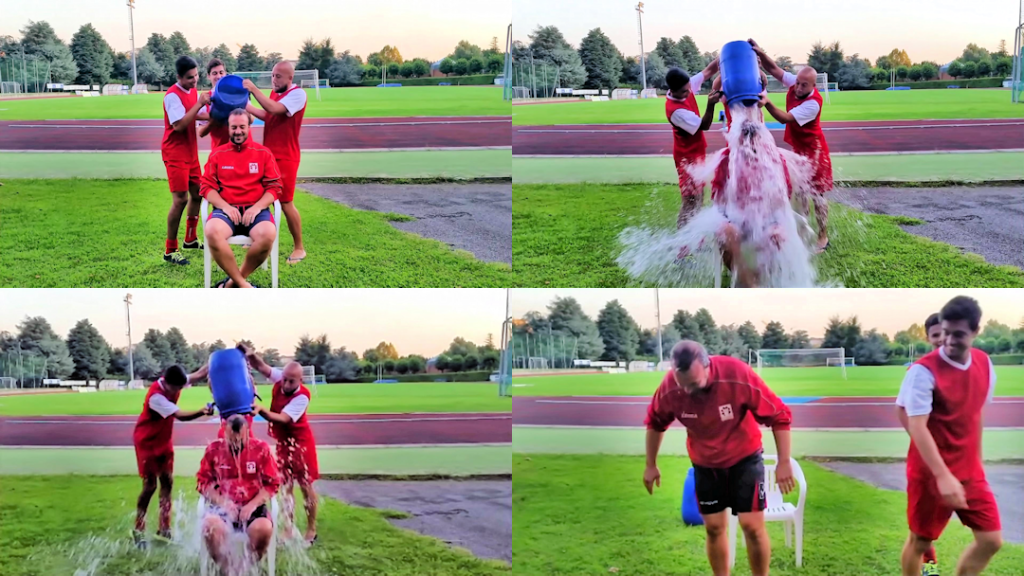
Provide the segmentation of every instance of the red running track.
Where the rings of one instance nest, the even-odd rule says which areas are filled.
[[[511,413],[424,413],[420,414],[326,414],[308,415],[318,445],[462,444],[479,443],[510,443],[512,439]],[[38,416],[34,417],[0,417],[0,446],[102,446],[121,447],[133,445],[132,437],[136,416]],[[174,443],[178,446],[205,446],[217,436],[219,420],[213,418],[190,422],[176,422],[174,428]],[[258,437],[268,440],[266,423],[258,420],[254,425]]]
[[[649,398],[645,397],[513,397],[513,425],[635,427],[643,425]],[[788,405],[793,412],[793,428],[900,428],[894,409],[894,398],[831,397],[805,403],[795,403]],[[1024,398],[999,397],[986,410],[985,427],[1024,427]]]
[[[305,150],[339,150],[421,148],[511,147],[511,117],[486,117],[351,118],[305,118],[299,144]],[[0,150],[105,151],[159,151],[163,132],[163,120],[78,120],[0,121]],[[262,143],[263,126],[254,126],[254,138]],[[209,150],[209,138],[199,138],[200,150]]]
[[[823,122],[825,136],[832,153],[865,153],[955,151],[974,151],[1024,149],[1024,119],[997,119],[993,120],[931,120],[864,122]],[[671,155],[673,143],[672,131],[667,123],[656,124],[513,126],[512,143],[515,155]],[[706,135],[709,153],[725,147],[724,136],[717,123]],[[772,130],[776,143],[785,149],[782,130]]]

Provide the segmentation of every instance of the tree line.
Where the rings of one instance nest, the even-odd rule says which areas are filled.
[[[103,379],[127,379],[130,370],[127,347],[113,347],[87,319],[79,320],[64,339],[57,334],[44,317],[27,317],[16,326],[17,332],[0,331],[0,376],[22,379],[22,386],[39,385],[44,378],[96,381]],[[381,367],[384,374],[416,374],[427,372],[429,359],[415,354],[400,356],[393,344],[384,342],[359,354],[344,347],[333,347],[326,334],[313,338],[305,334],[295,346],[293,358],[304,366],[315,366],[317,374],[323,374],[329,382],[353,381],[362,376],[375,376]],[[141,341],[132,345],[132,368],[137,379],[153,379],[170,365],[181,364],[192,371],[204,364],[213,352],[230,347],[223,341],[189,343],[179,328],[173,327],[165,332],[155,329],[147,329]],[[494,370],[498,365],[500,354],[494,345],[492,335],[482,347],[458,336],[436,360],[436,368],[443,372]],[[264,348],[258,352],[269,365],[282,365],[282,353],[274,348]],[[240,340],[254,349],[258,349],[251,340]]]
[[[68,44],[58,37],[51,25],[44,21],[29,21],[18,40],[11,36],[0,36],[0,70],[5,80],[25,82],[27,86],[44,85],[48,82],[70,84],[106,84],[114,81],[131,84],[132,80],[131,52],[115,52],[99,32],[90,24],[82,25]],[[240,45],[236,54],[224,42],[213,48],[192,46],[182,32],[174,31],[168,37],[154,31],[143,46],[136,49],[136,69],[139,81],[164,88],[176,82],[175,60],[182,55],[192,56],[199,63],[200,83],[208,86],[205,64],[214,58],[221,60],[229,73],[268,71],[284,58],[277,52],[262,54],[254,43]],[[329,81],[332,86],[350,86],[381,77],[381,68],[386,66],[390,77],[416,78],[431,75],[431,62],[423,58],[403,59],[397,47],[388,46],[368,56],[365,64],[361,57],[336,48],[329,37],[316,43],[311,38],[304,41],[300,49],[297,69],[317,69],[320,77]],[[501,72],[503,61],[496,36],[486,50],[463,39],[441,63],[441,73],[459,75]]]
[[[547,307],[547,313],[528,311],[513,327],[513,355],[517,357],[543,357],[553,361],[552,367],[571,367],[573,358],[611,361],[658,360],[657,329],[642,328],[617,300],[610,301],[599,312],[596,320],[589,317],[573,297],[556,297]],[[718,325],[709,310],[701,308],[695,312],[676,310],[671,321],[661,328],[662,349],[665,359],[676,342],[687,339],[702,343],[711,354],[727,355],[747,360],[751,352],[760,349],[812,349],[810,335],[804,330],[787,331],[781,321],[769,321],[760,329],[748,320],[741,324]],[[844,319],[834,315],[825,326],[820,348],[843,348],[847,357],[855,357],[858,365],[880,365],[911,355],[918,356],[931,350],[922,324],[915,324],[895,334],[893,339],[875,329],[864,329],[856,316]],[[1016,329],[990,318],[974,343],[989,354],[1024,353],[1024,318]]]
[[[539,26],[528,36],[529,43],[518,41],[513,42],[514,76],[511,80],[516,86],[537,87],[537,93],[552,94],[556,88],[612,89],[642,84],[641,63],[637,57],[624,55],[599,27],[589,31],[575,50],[556,26]],[[891,70],[895,72],[898,80],[927,80],[939,78],[941,65],[927,61],[912,63],[905,50],[896,49],[872,62],[856,54],[846,55],[839,41],[826,45],[816,41],[807,55],[807,63],[821,73],[828,73],[830,81],[838,82],[839,88],[845,90],[870,88],[872,83],[888,82]],[[685,35],[678,40],[662,36],[645,58],[646,77],[649,87],[666,89],[665,74],[670,67],[678,67],[692,74],[700,71],[718,55],[718,51],[701,52],[691,36]],[[1009,75],[1012,68],[1012,57],[1006,50],[1006,42],[1001,40],[998,51],[991,53],[972,42],[949,67],[949,76],[967,78]],[[773,58],[783,70],[793,71],[794,62],[790,56],[783,55]],[[707,79],[705,86],[710,86],[711,79]]]

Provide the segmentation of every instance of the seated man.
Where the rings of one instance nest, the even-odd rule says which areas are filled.
[[[211,153],[204,171],[200,193],[215,208],[204,225],[204,233],[214,259],[228,277],[218,283],[216,287],[253,287],[246,278],[268,258],[276,236],[276,228],[273,216],[268,208],[278,199],[282,186],[280,173],[274,157],[267,148],[248,139],[251,116],[242,109],[236,109],[229,115],[228,124],[230,142],[214,149]],[[238,235],[250,236],[252,242],[240,271],[227,239]]]
[[[229,417],[225,438],[215,440],[209,444],[203,457],[197,477],[197,490],[207,499],[207,510],[203,520],[203,539],[208,551],[223,573],[229,573],[229,552],[226,548],[230,528],[237,532],[245,532],[248,537],[248,552],[257,561],[263,557],[273,535],[273,525],[268,513],[266,504],[279,488],[280,482],[278,471],[269,446],[264,442],[249,435],[249,425],[241,413]]]

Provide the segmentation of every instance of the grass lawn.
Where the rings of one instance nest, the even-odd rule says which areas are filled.
[[[606,185],[595,184],[517,185],[513,187],[513,260],[516,286],[619,287],[638,285],[614,261],[621,248],[617,236],[626,227],[640,224],[668,228],[674,226],[679,204],[678,187],[672,184]],[[973,255],[963,255],[954,247],[909,234],[898,227],[898,222],[913,223],[891,216],[864,214],[833,202],[830,214],[831,249],[817,260],[819,281],[836,282],[846,287],[1024,287],[1024,271],[1011,267],[994,266]]]
[[[395,384],[342,384],[318,386],[308,411],[313,414],[447,412],[507,412],[511,410],[509,399],[498,395],[497,384],[489,383],[399,383]],[[146,394],[146,390],[124,390],[89,394],[81,393],[7,395],[0,397],[0,416],[53,415],[137,415]],[[183,389],[179,403],[185,409],[195,409],[211,401],[210,391],[205,387]],[[258,386],[259,395],[269,402],[271,386]]]
[[[822,121],[854,121],[932,119],[1009,118],[1024,118],[1024,106],[1012,104],[1010,91],[1001,89],[953,90],[935,90],[835,92],[830,94],[830,103],[825,105],[822,114]],[[665,123],[664,99],[595,102],[561,103],[512,106],[514,125],[596,124],[613,123]],[[778,106],[785,106],[785,93],[774,93],[769,96]],[[699,108],[704,111],[707,95],[697,96]]]
[[[680,517],[682,484],[689,464],[685,458],[661,456],[662,486],[650,497],[641,484],[645,458],[632,456],[552,456],[531,454],[514,456],[513,493],[514,520],[513,541],[516,574],[599,574],[640,575],[653,574],[702,575],[710,573],[704,548],[704,527],[684,527]],[[902,545],[906,537],[905,496],[902,492],[881,490],[806,462],[801,464],[809,485],[805,517],[803,567],[796,569],[793,549],[785,547],[781,523],[768,523],[772,546],[771,574],[838,575],[897,574]],[[954,520],[936,545],[940,566],[950,572],[960,554],[972,539],[969,531]],[[986,575],[1016,575],[1024,561],[1024,546],[1006,544],[990,565]],[[750,574],[742,546],[733,574]]]
[[[187,545],[152,548],[148,553],[133,549],[128,540],[139,482],[137,477],[55,476],[33,476],[29,477],[6,477],[0,485],[0,556],[0,573],[7,575],[80,574],[128,575],[141,574],[199,574],[198,551]],[[322,500],[318,516],[318,544],[306,554],[278,545],[277,573],[286,576],[326,574],[368,575],[395,575],[448,574],[465,576],[510,573],[509,566],[497,562],[480,560],[463,551],[451,550],[443,542],[391,526],[386,519],[401,513],[348,506],[331,499]],[[174,489],[181,505],[175,514],[194,511],[194,486],[182,481]],[[156,523],[156,502],[150,505],[150,531]],[[298,512],[298,526],[305,525],[304,513]]]
[[[793,397],[806,396],[872,396],[893,397],[897,395],[906,368],[902,366],[860,366],[846,368],[847,379],[843,379],[839,369],[828,367],[793,368],[764,368],[762,378],[777,395]],[[663,374],[659,372],[644,373],[562,375],[548,376],[513,377],[513,394],[517,396],[650,396],[660,383]],[[995,366],[998,382],[996,389],[996,396],[1024,396],[1024,366]]]
[[[837,183],[856,181],[920,182],[980,182],[1006,180],[1024,180],[1024,152],[994,153],[946,153],[899,155],[832,156],[834,178]],[[583,182],[600,183],[636,183],[640,182],[677,183],[678,177],[670,157],[612,157],[602,158],[522,157],[512,156],[512,180],[517,184],[548,183],[553,184]]]
[[[201,287],[203,283],[203,252],[189,250],[190,266],[178,266],[165,263],[162,258],[169,196],[165,182],[156,180],[70,180],[8,180],[0,190],[0,220],[4,229],[0,239],[0,286],[18,287]],[[295,201],[302,214],[304,239],[310,256],[298,266],[289,266],[283,262],[294,246],[285,224],[281,223],[279,287],[499,287],[511,284],[511,271],[507,265],[481,262],[468,253],[455,251],[441,242],[397,230],[390,225],[385,214],[357,210],[299,191]],[[251,278],[258,286],[271,286],[270,271],[257,270]],[[184,239],[185,223],[183,217],[178,240]],[[215,282],[223,276],[215,269]]]
[[[306,118],[345,117],[387,117],[511,115],[511,103],[503,101],[501,87],[410,87],[395,89],[384,89],[369,87],[320,90],[321,100],[317,101],[314,94],[310,94],[306,112]],[[65,98],[52,98],[0,101],[0,120],[95,119],[125,119],[162,118],[162,92],[143,95],[90,98],[83,97]]]
[[[433,178],[465,179],[484,178],[509,178],[511,174],[511,150],[483,150],[431,151],[355,152],[303,152],[299,178],[324,178],[328,177],[394,179]],[[0,178],[153,178],[166,182],[166,172],[159,152],[90,152],[32,153],[0,152]],[[200,152],[200,161],[204,167],[208,152]]]

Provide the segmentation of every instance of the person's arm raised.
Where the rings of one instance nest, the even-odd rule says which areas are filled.
[[[274,101],[269,98],[250,80],[243,80],[243,86],[250,92],[264,110],[265,111],[276,115],[287,114],[287,109],[285,105]]]
[[[762,68],[764,69],[766,73],[774,77],[782,83],[785,71],[780,67],[775,62],[753,39],[748,39],[749,42],[758,58]]]
[[[198,113],[205,105],[209,104],[210,98],[208,93],[203,93],[198,97],[196,104],[186,111],[185,115],[176,122],[172,123],[172,129],[176,132],[181,132],[186,130],[188,126],[194,124]]]

